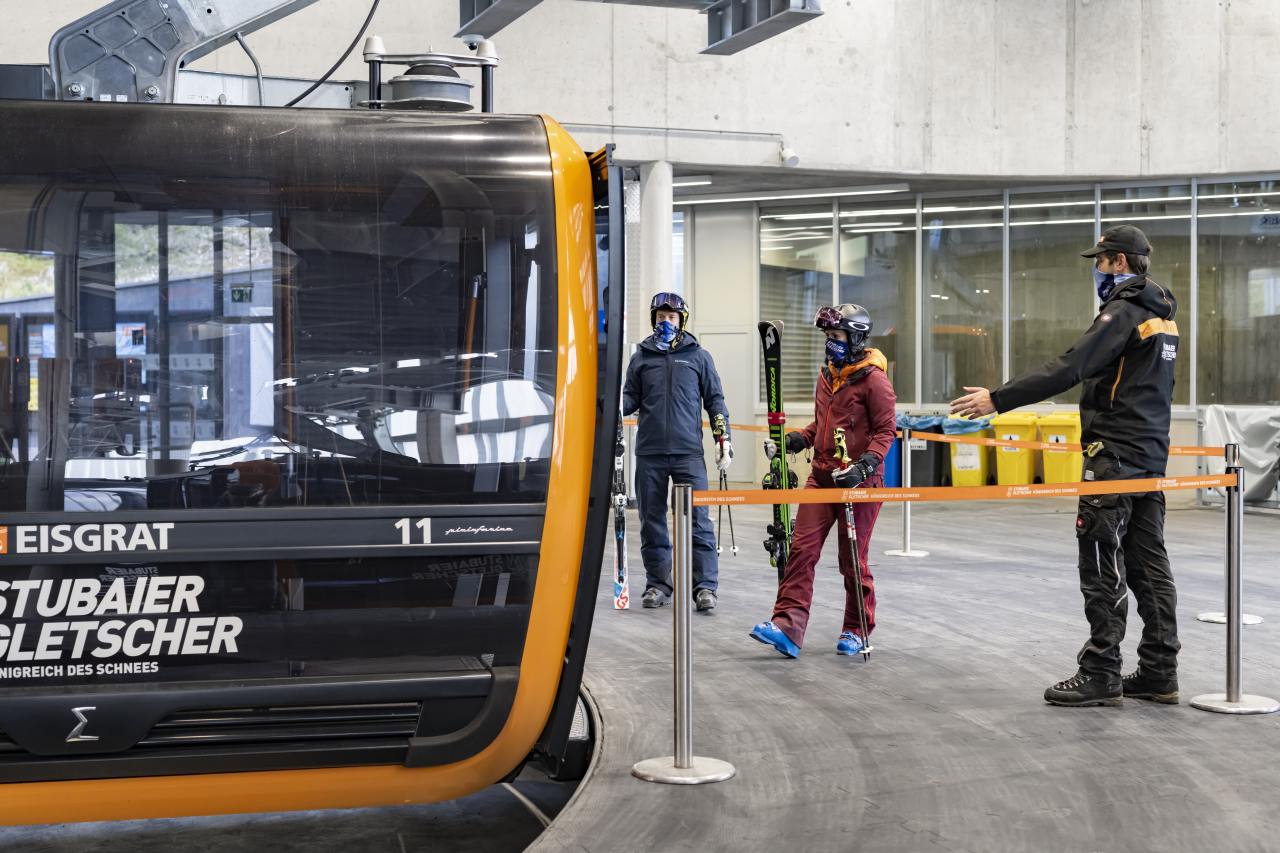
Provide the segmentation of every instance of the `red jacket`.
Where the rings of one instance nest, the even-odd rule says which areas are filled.
[[[827,474],[844,466],[837,456],[834,435],[835,428],[844,427],[850,461],[856,461],[865,451],[871,451],[883,461],[894,440],[896,429],[896,394],[885,372],[887,361],[878,350],[868,348],[863,360],[853,365],[848,365],[833,373],[828,363],[820,372],[815,392],[815,420],[801,431],[807,443],[813,450],[812,469]]]

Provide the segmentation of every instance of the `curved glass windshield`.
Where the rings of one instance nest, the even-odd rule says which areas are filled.
[[[98,111],[74,133],[51,133],[45,123],[64,121],[67,104],[12,111],[16,124],[0,144],[0,388],[0,507],[10,512],[544,501],[555,394],[556,293],[551,182],[545,137],[537,120],[389,116],[321,111],[240,111],[70,106]],[[235,149],[231,145],[222,115],[236,117]],[[164,133],[135,126],[165,120]]]

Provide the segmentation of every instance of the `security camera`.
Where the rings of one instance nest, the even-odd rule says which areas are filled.
[[[479,59],[498,60],[498,55],[494,43],[482,35],[472,34],[467,34],[460,37],[470,50],[476,53]]]
[[[791,148],[782,144],[780,147],[779,155],[782,165],[786,167],[794,167],[798,165],[800,159],[798,154]]]

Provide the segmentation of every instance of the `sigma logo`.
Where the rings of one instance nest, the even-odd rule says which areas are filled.
[[[65,740],[66,743],[76,743],[95,742],[99,740],[99,737],[94,735],[87,735],[83,733],[89,721],[84,712],[89,712],[96,711],[96,706],[82,706],[70,709],[78,721],[67,736]]]

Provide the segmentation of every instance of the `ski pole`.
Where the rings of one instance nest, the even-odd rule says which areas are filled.
[[[846,523],[846,533],[855,572],[855,586],[862,645],[861,653],[865,661],[869,661],[869,656],[872,649],[869,640],[868,627],[865,604],[865,594],[863,588],[863,573],[858,551],[857,533],[853,505],[847,502],[843,504]],[[847,466],[850,461],[843,427],[835,429],[835,441],[840,461]]]
[[[712,432],[713,438],[718,447],[717,466],[723,457],[726,432],[726,420],[724,414],[716,414],[713,420]],[[723,553],[722,532],[724,508],[722,504],[718,510],[716,537],[716,554]],[[721,491],[727,490],[727,475],[723,467],[719,469],[719,480]],[[729,509],[731,534],[732,554],[737,555],[736,539],[733,535],[732,509]]]
[[[729,505],[728,510],[729,523],[731,536],[731,544],[732,554],[736,556],[738,552],[738,547],[736,544],[736,536],[734,530],[734,524],[733,520],[732,507]],[[721,473],[721,487],[722,491],[728,489],[727,475],[723,470]]]
[[[729,522],[731,537],[731,553],[736,556],[738,552],[738,548],[734,531],[732,508],[728,506]],[[723,511],[726,506],[722,504],[719,508],[720,515],[717,526],[717,554],[722,551],[720,535],[721,528],[720,523],[723,519]],[[720,489],[723,491],[728,491],[728,486],[727,473],[721,469],[719,476]]]

